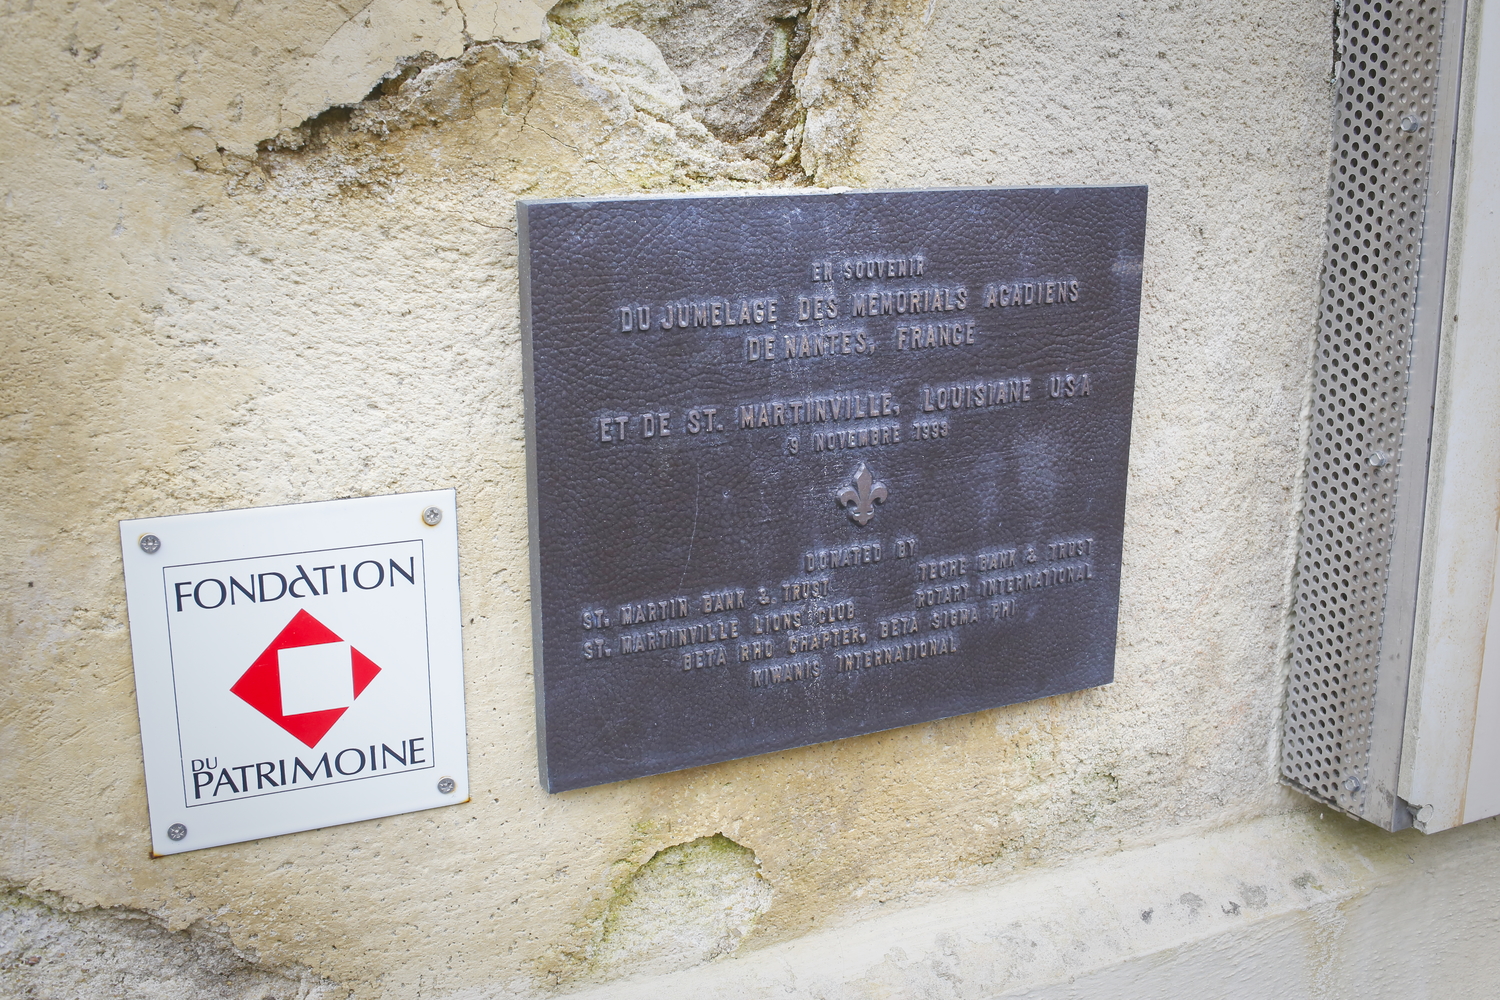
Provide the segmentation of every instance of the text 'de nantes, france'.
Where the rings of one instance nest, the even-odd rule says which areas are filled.
[[[524,202],[519,206],[539,742],[543,781],[555,792],[891,728],[1104,684],[1112,680],[1146,208],[1145,187],[695,196]]]

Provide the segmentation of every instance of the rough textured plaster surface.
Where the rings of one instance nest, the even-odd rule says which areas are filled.
[[[0,995],[51,1000],[99,997],[128,997],[141,1000],[195,1000],[206,997],[252,1000],[333,1000],[347,996],[349,991],[295,970],[264,969],[217,934],[196,927],[181,931],[166,930],[158,921],[132,910],[63,910],[13,893],[0,894]]]
[[[455,0],[376,0],[355,10],[331,3],[213,0],[181,5],[89,2],[61,6],[7,1],[0,5],[5,31],[0,37],[0,106],[26,110],[33,121],[47,121],[56,133],[115,152],[158,158],[209,158],[217,150],[252,156],[258,143],[329,106],[357,101],[408,58],[459,55],[466,42],[496,40],[523,42],[541,37],[548,0],[472,0],[473,22]]]
[[[0,252],[9,282],[0,306],[0,554],[0,751],[13,765],[0,792],[0,881],[78,907],[141,910],[172,930],[210,928],[267,970],[299,968],[369,998],[428,994],[531,995],[582,987],[638,967],[601,960],[602,941],[665,940],[702,895],[640,872],[660,852],[719,834],[753,854],[770,901],[746,888],[746,920],[676,953],[717,967],[820,929],[935,902],[1295,807],[1275,783],[1275,743],[1306,381],[1328,163],[1328,8],[1323,2],[1060,4],[819,2],[806,10],[723,4],[560,12],[536,43],[480,42],[396,53],[355,107],[311,110],[348,92],[334,73],[302,121],[284,102],[352,15],[341,7],[294,3],[161,5],[119,0],[52,6],[0,3]],[[548,797],[535,780],[513,199],[517,197],[756,186],[775,181],[875,185],[1148,183],[1152,186],[1116,684],[1104,689],[671,775]],[[449,486],[458,487],[473,799],[467,805],[150,861],[115,519],[125,517]],[[700,880],[733,887],[745,856],[729,851]],[[448,8],[413,0],[382,8],[424,25]],[[764,70],[695,74],[693,64],[743,67],[765,59]],[[681,111],[652,104],[672,86],[682,91]]]

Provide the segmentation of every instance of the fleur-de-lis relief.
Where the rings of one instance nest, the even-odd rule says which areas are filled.
[[[855,473],[853,479],[853,485],[842,490],[837,498],[840,505],[848,508],[849,517],[860,526],[866,525],[874,516],[874,503],[882,503],[888,498],[888,490],[885,484],[875,481],[873,475],[865,463],[861,463]]]

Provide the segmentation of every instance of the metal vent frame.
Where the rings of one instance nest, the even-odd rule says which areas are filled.
[[[1392,830],[1412,825],[1411,812],[1397,794],[1411,661],[1440,329],[1465,0],[1342,0],[1337,9],[1336,99],[1327,234],[1315,352],[1306,480],[1281,760],[1282,780],[1334,807]]]

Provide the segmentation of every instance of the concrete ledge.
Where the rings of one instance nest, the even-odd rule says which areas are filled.
[[[1428,837],[1414,831],[1391,835],[1354,821],[1315,811],[1268,818],[1068,866],[889,913],[871,912],[858,921],[665,976],[619,981],[573,995],[591,1000],[667,1000],[714,997],[836,1000],[891,997],[966,1000],[994,997],[1065,998],[1194,998],[1415,997],[1493,997],[1500,969],[1500,828],[1493,820]]]

